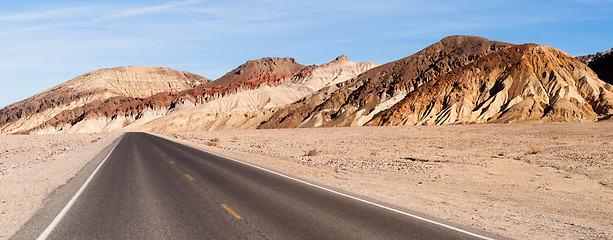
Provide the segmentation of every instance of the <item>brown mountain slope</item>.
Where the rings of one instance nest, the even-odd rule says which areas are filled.
[[[148,131],[179,131],[233,129],[255,128],[264,120],[269,119],[273,109],[290,104],[301,98],[318,90],[325,86],[334,85],[352,78],[367,70],[380,65],[375,63],[367,62],[353,62],[345,56],[340,56],[331,62],[317,66],[308,66],[288,79],[284,79],[282,84],[275,86],[265,86],[228,95],[203,103],[195,105],[179,106],[174,110],[163,117],[151,121],[137,130]]]
[[[613,87],[600,80],[587,66],[566,53],[550,47],[533,44],[525,44],[506,49],[481,58],[469,65],[455,69],[423,85],[411,92],[397,104],[376,116],[366,125],[395,125],[440,124],[486,122],[565,121],[577,121],[592,120],[613,113]]]
[[[491,41],[483,38],[471,36],[450,36],[408,57],[372,69],[347,82],[336,85],[326,87],[308,97],[286,107],[280,109],[267,121],[262,124],[260,128],[314,127],[321,126],[340,126],[361,125],[368,121],[377,113],[386,109],[401,99],[409,92],[440,75],[448,72],[455,68],[466,65],[485,55],[513,46],[513,44]]]
[[[604,52],[600,52],[596,54],[592,55],[582,56],[576,58],[580,60],[585,63],[597,74],[599,78],[608,83],[613,85],[613,47],[611,50]]]
[[[226,86],[232,84],[238,84],[248,82],[256,82],[259,80],[274,81],[291,76],[305,67],[297,62],[292,58],[280,58],[276,57],[272,58],[269,57],[256,60],[251,60],[241,65],[237,68],[227,73],[218,79],[209,83],[203,85],[206,87],[215,87]]]
[[[74,109],[86,107],[93,108],[111,98],[135,98],[148,97],[161,92],[172,91],[181,91],[209,81],[208,79],[186,72],[160,67],[120,67],[109,69],[103,69],[85,74],[24,100],[8,106],[0,111],[0,133],[10,133],[27,132],[53,119],[65,119],[73,115]]]
[[[249,61],[230,72],[223,77],[217,80],[214,87],[207,87],[211,82],[187,88],[161,92],[154,95],[143,97],[116,95],[94,99],[86,104],[76,103],[70,108],[49,116],[43,121],[39,121],[34,124],[29,123],[27,128],[20,128],[18,133],[46,133],[69,132],[94,132],[117,131],[132,125],[141,125],[152,120],[163,116],[181,106],[202,104],[212,100],[262,86],[275,86],[286,81],[290,81],[292,76],[301,74],[308,75],[311,68],[296,63],[292,58],[265,58],[259,60]],[[126,91],[130,91],[133,86],[128,86]],[[218,85],[223,81],[226,85]]]

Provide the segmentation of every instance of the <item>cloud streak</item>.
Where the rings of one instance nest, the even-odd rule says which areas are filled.
[[[115,20],[130,17],[145,15],[155,13],[163,12],[171,10],[182,7],[193,5],[204,2],[204,0],[186,0],[188,1],[168,2],[162,5],[150,6],[120,11],[120,12],[104,16],[95,21],[102,21]]]
[[[28,12],[12,13],[0,15],[0,22],[12,22],[29,21],[42,20],[53,19],[70,18],[82,15],[82,12],[87,11],[91,9],[91,7],[71,7],[69,8],[58,9],[38,12]]]

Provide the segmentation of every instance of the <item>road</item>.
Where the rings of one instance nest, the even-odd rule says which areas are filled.
[[[46,228],[49,234],[47,239],[478,239],[487,233],[475,234],[474,230],[429,220],[322,187],[200,150],[145,133],[126,133],[93,173],[88,183],[81,185],[82,193],[71,197],[75,201],[68,207],[62,202],[66,214],[58,218],[55,210],[47,210],[55,216],[55,225],[49,219],[27,224],[12,238],[19,239],[36,230]]]

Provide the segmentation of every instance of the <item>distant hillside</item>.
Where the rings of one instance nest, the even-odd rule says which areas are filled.
[[[248,61],[214,81],[190,73],[159,67],[123,67],[90,72],[41,93],[0,110],[0,134],[29,134],[128,131],[196,131],[230,129],[404,125],[585,121],[611,119],[613,112],[613,87],[602,80],[611,81],[611,51],[575,58],[557,49],[535,44],[516,45],[472,36],[449,36],[410,56],[383,65],[370,62],[353,62],[343,55],[326,64],[305,66],[290,58],[271,57]]]
[[[160,67],[119,67],[121,68],[104,69],[84,74],[71,80],[22,101],[10,105],[0,110],[0,133],[23,133],[62,121],[73,123],[80,117],[80,113],[75,109],[97,108],[112,99],[125,98],[146,98],[162,92],[186,90],[211,80],[191,73]]]
[[[610,84],[613,84],[613,48],[605,52],[600,52],[596,54],[578,57],[576,58],[588,65],[598,76],[602,80]]]
[[[591,121],[611,114],[613,99],[611,85],[604,83],[584,64],[559,50],[534,44],[519,45],[490,41],[479,37],[463,36],[453,36],[444,39],[409,57],[372,69],[345,83],[325,88],[295,103],[279,109],[258,128],[319,127],[375,125],[401,125],[512,122]]]
[[[408,57],[374,68],[347,82],[334,86],[329,86],[308,97],[286,107],[279,109],[269,120],[262,124],[259,128],[274,128],[309,127],[360,126],[371,120],[377,114],[395,104],[416,88],[455,68],[466,65],[485,55],[513,46],[513,44],[491,41],[480,37],[464,36],[450,36]]]
[[[505,49],[481,58],[471,64],[458,68],[431,81],[411,92],[402,100],[374,118],[368,125],[403,125],[495,122],[545,122],[590,121],[613,113],[613,86],[603,82],[585,65],[564,52],[550,47],[533,44],[525,44]]]
[[[366,70],[379,65],[372,63],[354,63],[343,57],[330,63],[319,66],[303,66],[291,58],[266,58],[249,61],[213,82],[197,75],[164,68],[144,67],[125,67],[101,70],[85,74],[40,94],[1,110],[3,119],[0,123],[0,133],[56,133],[120,131],[150,129],[179,130],[194,126],[205,129],[192,114],[219,114],[230,112],[246,122],[248,117],[258,111],[286,105],[330,83],[347,80]],[[185,125],[174,125],[165,119],[190,123]],[[224,123],[222,118],[213,117],[216,125]],[[260,123],[252,119],[248,126],[256,126]]]
[[[324,87],[341,83],[357,76],[361,73],[380,65],[369,62],[356,63],[351,61],[345,56],[340,56],[333,61],[319,66],[307,66],[292,76],[284,79],[282,84],[276,85],[268,85],[253,89],[240,92],[194,105],[186,104],[178,107],[167,115],[152,121],[138,129],[149,131],[181,131],[255,128],[263,121],[269,118],[276,108],[285,106],[294,102],[305,96],[314,92]]]
[[[269,57],[256,60],[250,60],[216,80],[212,82],[208,83],[202,86],[209,87],[215,87],[226,86],[232,84],[239,84],[248,82],[271,81],[276,81],[291,76],[305,67],[297,62],[292,58],[271,58]]]

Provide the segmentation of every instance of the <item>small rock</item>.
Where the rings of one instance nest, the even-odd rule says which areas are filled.
[[[605,186],[609,185],[608,184],[607,180],[603,180],[599,182],[601,185]]]

